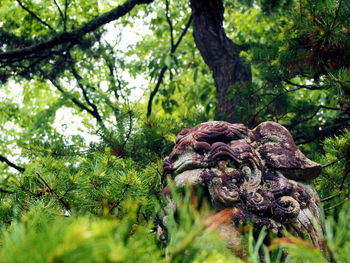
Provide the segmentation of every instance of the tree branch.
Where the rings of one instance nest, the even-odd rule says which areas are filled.
[[[21,9],[23,9],[27,12],[34,18],[44,25],[50,29],[50,30],[55,31],[51,26],[41,19],[33,12],[26,7],[18,0],[15,1],[23,8]]]
[[[25,171],[25,168],[18,166],[10,161],[5,157],[1,155],[0,156],[0,161],[5,163],[11,167],[17,170],[22,173],[23,172]]]
[[[292,82],[288,80],[284,80],[284,82],[290,85],[298,87],[301,89],[316,90],[320,90],[321,88],[321,87],[314,85],[302,85]]]
[[[65,0],[65,4],[64,17],[64,32],[66,32],[66,26],[67,20],[67,16],[68,4],[69,6],[68,0]]]
[[[69,42],[76,42],[80,39],[86,34],[91,32],[102,26],[123,16],[132,10],[136,5],[150,3],[155,0],[127,0],[124,4],[117,7],[93,19],[85,24],[79,28],[70,32],[61,33],[50,39],[28,47],[22,49],[18,49],[0,53],[0,61],[5,62],[3,61],[10,60],[16,58],[26,58],[26,56],[33,54],[37,52],[42,52],[54,48],[55,46]]]
[[[84,104],[79,101],[75,98],[71,98],[71,101],[82,110],[85,110],[87,112],[95,118],[96,118],[94,111],[85,106]],[[61,86],[56,80],[49,76],[45,75],[43,75],[49,79],[49,80],[61,93],[65,95],[67,94],[63,89]]]
[[[96,119],[98,122],[102,122],[102,119],[98,111],[98,110],[97,106],[93,103],[92,103],[87,94],[87,93],[86,89],[85,89],[83,84],[81,83],[83,78],[78,74],[73,65],[72,67],[72,71],[73,75],[75,78],[78,84],[78,85],[82,91],[85,101],[88,103],[91,108],[93,108],[93,115]]]
[[[59,197],[59,196],[50,186],[42,176],[37,172],[36,173],[37,175],[40,179],[52,193],[54,193],[60,203],[70,212],[71,212],[70,209],[70,205],[66,202],[63,200],[63,197]]]
[[[170,29],[171,46],[171,50],[173,50],[174,46],[174,41],[173,30],[173,26],[169,16],[169,1],[167,0],[165,1],[166,5],[166,19],[169,25]]]
[[[334,164],[340,160],[346,158],[346,155],[345,154],[343,155],[340,157],[339,157],[336,159],[332,161],[331,162],[324,165],[322,165],[322,169],[323,169]]]
[[[56,0],[54,0],[54,2],[59,12],[62,19],[63,25],[65,24],[65,18],[59,5]]]
[[[253,117],[251,122],[255,122],[256,118],[262,111],[268,107],[273,103],[280,97],[290,92],[293,92],[301,89],[304,87],[300,87],[290,90],[286,90],[279,94],[274,97],[271,101],[264,105],[261,109],[257,111]]]
[[[165,72],[169,68],[165,65],[161,70],[158,76],[158,80],[155,87],[151,93],[150,96],[148,103],[147,111],[147,115],[145,116],[149,117],[151,115],[152,109],[152,104],[154,97],[158,91],[161,84],[163,80]],[[181,42],[183,38],[187,32],[191,24],[192,20],[192,15],[191,15],[185,27],[176,43],[172,47],[170,54],[174,54],[177,48]]]
[[[330,110],[341,111],[342,109],[341,108],[333,107],[322,105],[320,105],[321,108]]]
[[[129,139],[132,131],[132,127],[133,121],[132,117],[133,115],[131,110],[128,111],[129,117],[129,128],[128,132],[126,136],[126,138],[122,146],[121,145],[120,155],[122,155],[124,150],[125,146]]]
[[[290,124],[285,124],[284,126],[288,128],[288,129],[292,129],[296,126],[303,122],[306,122],[314,118],[317,114],[321,108],[321,106],[318,106],[314,113],[308,117],[305,118],[297,121]]]
[[[0,192],[5,193],[6,194],[7,193],[11,194],[15,193],[12,191],[1,188],[0,187]]]

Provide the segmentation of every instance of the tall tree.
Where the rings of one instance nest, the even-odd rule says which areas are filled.
[[[191,0],[192,13],[194,18],[193,25],[193,34],[196,45],[200,51],[203,58],[206,63],[212,71],[216,87],[218,103],[217,109],[222,118],[232,122],[242,122],[242,117],[234,110],[240,101],[240,96],[230,97],[230,88],[235,85],[250,85],[252,79],[250,67],[243,63],[239,56],[237,46],[227,36],[223,27],[224,15],[224,8],[222,0]]]

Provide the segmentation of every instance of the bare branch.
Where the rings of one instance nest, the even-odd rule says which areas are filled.
[[[55,31],[52,27],[40,18],[33,12],[22,4],[21,1],[17,0],[16,1],[21,7],[23,9],[27,12],[34,18],[44,25],[50,29],[50,30]]]
[[[65,18],[59,5],[56,0],[54,0],[54,2],[59,12],[62,19],[63,24],[65,24]]]
[[[5,193],[6,194],[7,193],[11,194],[15,193],[12,191],[1,188],[0,187],[0,192]]]
[[[173,30],[173,26],[169,16],[169,1],[167,0],[165,1],[166,5],[166,19],[169,25],[170,29],[171,46],[171,50],[173,50],[174,46],[174,41]]]
[[[77,82],[80,89],[81,89],[85,100],[93,110],[94,116],[98,122],[102,122],[102,119],[98,111],[98,109],[96,105],[92,102],[88,96],[87,92],[82,83],[82,79],[83,79],[77,72],[74,67],[73,65],[72,67],[72,71],[73,75],[75,78]]]
[[[123,152],[126,144],[128,141],[132,131],[132,127],[133,121],[132,117],[133,115],[131,110],[128,111],[129,117],[129,128],[128,132],[126,136],[126,138],[122,146],[121,147],[120,154],[121,156]]]
[[[150,3],[155,0],[127,0],[124,4],[117,7],[93,19],[82,26],[81,27],[70,32],[65,32],[61,33],[50,39],[28,47],[22,49],[18,49],[0,53],[0,61],[4,61],[9,60],[16,58],[24,58],[29,55],[51,49],[61,44],[68,43],[75,43],[85,35],[110,22],[118,19],[126,14],[132,10],[136,5]]]
[[[5,157],[1,155],[0,156],[0,161],[5,163],[11,167],[17,170],[22,173],[23,172],[25,171],[25,168],[18,166],[10,161]]]
[[[339,108],[333,107],[322,105],[320,105],[321,108],[331,110],[340,111],[343,109]]]
[[[346,158],[346,155],[345,154],[343,155],[340,157],[339,157],[336,159],[327,164],[323,165],[322,168],[323,169],[334,164],[342,159]]]
[[[184,29],[176,43],[175,42],[174,49],[173,48],[172,53],[174,53],[181,42],[183,38],[187,32],[192,22],[192,20],[193,16],[191,15]]]
[[[68,0],[65,0],[65,4],[64,17],[64,32],[66,32],[67,17],[67,13],[69,2],[68,4]]]
[[[330,196],[329,196],[320,200],[320,202],[324,202],[329,201],[333,199],[338,196],[340,195],[332,195]]]
[[[158,91],[161,84],[163,80],[165,72],[169,68],[165,65],[161,70],[158,76],[158,80],[155,87],[151,93],[150,96],[148,103],[147,114],[146,116],[148,117],[151,115],[152,109],[152,104],[154,97]],[[179,38],[173,47],[170,53],[170,54],[174,54],[177,48],[181,42],[183,38],[187,32],[192,22],[192,15],[191,15],[186,25]]]
[[[71,101],[82,110],[84,110],[94,117],[96,119],[95,112],[87,107],[82,103],[75,98],[73,98],[75,97],[71,98]],[[61,93],[66,95],[67,94],[58,82],[53,78],[49,76],[45,75],[43,76],[46,76],[49,80]]]
[[[161,84],[163,80],[164,75],[168,67],[166,66],[164,66],[161,70],[159,74],[157,83],[155,87],[151,93],[150,96],[148,104],[147,113],[146,117],[147,116],[148,118],[151,114],[152,110],[152,105],[153,99],[156,94],[158,91]]]
[[[302,89],[315,90],[320,90],[321,88],[321,87],[314,85],[302,85],[292,82],[288,80],[284,80],[284,82],[290,85],[298,87]]]

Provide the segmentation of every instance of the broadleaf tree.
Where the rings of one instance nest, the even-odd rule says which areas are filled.
[[[253,127],[266,119],[278,122],[291,130],[297,144],[307,154],[324,165],[322,175],[314,181],[327,215],[326,234],[330,253],[326,256],[302,246],[303,240],[294,239],[289,243],[276,239],[279,249],[274,246],[268,249],[248,235],[247,247],[237,247],[233,254],[256,263],[261,259],[280,261],[282,246],[290,252],[287,261],[299,260],[300,250],[311,262],[329,259],[343,263],[349,238],[340,236],[345,221],[337,219],[348,212],[350,157],[349,115],[350,111],[350,76],[349,71],[350,51],[350,2],[342,0],[278,0],[274,1],[236,0],[129,0],[123,1],[39,0],[2,0],[0,6],[0,121],[0,166],[3,172],[0,181],[2,233],[0,253],[11,261],[19,250],[30,250],[28,244],[35,242],[32,248],[39,253],[37,257],[22,255],[32,261],[73,261],[81,259],[87,250],[91,261],[137,261],[135,255],[151,254],[150,261],[241,261],[227,251],[221,239],[209,228],[211,216],[205,209],[199,211],[185,202],[188,198],[180,201],[178,218],[169,219],[167,242],[159,243],[149,229],[156,229],[158,215],[164,207],[160,181],[163,159],[173,148],[176,134],[184,127],[190,127],[204,121],[217,119],[240,123]],[[48,243],[40,255],[41,239],[56,238]],[[128,247],[137,248],[140,239],[138,253],[133,255]],[[138,101],[133,98],[134,93],[144,93]],[[207,250],[210,239],[217,241]],[[58,227],[49,228],[54,221]],[[75,240],[71,233],[79,233]],[[95,241],[100,247],[92,248]]]

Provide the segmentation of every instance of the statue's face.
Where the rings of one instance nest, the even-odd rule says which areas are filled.
[[[235,210],[232,221],[237,224],[252,220],[258,231],[263,226],[278,233],[283,229],[293,230],[299,236],[305,229],[310,232],[315,231],[315,227],[311,224],[313,215],[319,220],[319,211],[316,203],[318,199],[317,195],[308,181],[316,177],[321,171],[321,166],[308,159],[297,149],[290,133],[282,126],[273,122],[264,122],[251,131],[241,124],[232,124],[225,122],[214,121],[201,124],[191,129],[184,129],[177,137],[175,150],[164,160],[163,175],[163,181],[167,176],[172,179],[177,187],[182,187],[187,184],[207,187],[212,204],[216,210],[231,208]],[[316,239],[314,243],[319,243]]]

